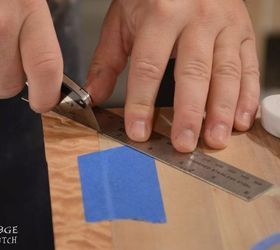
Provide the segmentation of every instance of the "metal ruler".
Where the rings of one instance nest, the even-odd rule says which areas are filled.
[[[125,131],[124,122],[123,118],[111,112],[97,107],[92,110],[90,97],[86,91],[81,88],[76,86],[72,80],[65,76],[63,84],[72,91],[65,92],[61,102],[55,107],[54,111],[69,118],[79,122],[87,126],[95,129],[106,136],[114,140],[137,150],[190,175],[195,177],[236,196],[244,200],[249,201],[257,197],[273,186],[272,184],[264,180],[235,167],[196,150],[195,152],[186,154],[177,152],[173,147],[171,143],[170,138],[153,131],[150,138],[147,142],[135,142],[129,139]]]
[[[146,142],[137,143],[129,139],[125,133],[124,122],[123,118],[113,113],[100,108],[94,108],[94,113],[99,124],[102,129],[101,133],[111,138],[112,139],[137,150],[173,167],[197,178],[215,186],[244,200],[249,201],[255,198],[270,188],[272,184],[264,180],[235,167],[196,150],[192,153],[186,154],[177,152],[173,147],[171,143],[170,138],[153,131],[150,139]]]

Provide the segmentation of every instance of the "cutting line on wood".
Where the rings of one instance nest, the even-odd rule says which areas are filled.
[[[173,147],[170,138],[153,131],[148,141],[144,142],[135,142],[129,139],[125,132],[124,119],[117,115],[104,109],[98,107],[91,109],[92,101],[90,96],[85,90],[80,87],[68,77],[64,76],[61,102],[55,107],[54,111],[86,126],[94,129],[106,136],[120,143],[150,156],[172,167],[197,178],[247,201],[254,199],[272,187],[272,184],[258,177],[248,173],[238,168],[196,150],[195,152],[186,154],[177,152]],[[160,116],[170,127],[173,123],[163,115]]]
[[[161,119],[165,122],[167,123],[167,125],[171,127],[172,125],[172,121],[167,118],[167,117],[162,114],[160,114]]]

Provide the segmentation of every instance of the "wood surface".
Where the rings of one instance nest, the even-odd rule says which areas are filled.
[[[46,154],[48,165],[53,219],[56,250],[93,250],[97,249],[112,250],[112,232],[110,222],[91,224],[85,222],[79,173],[77,163],[77,156],[83,154],[99,150],[98,135],[94,130],[89,129],[70,120],[62,117],[53,113],[48,113],[43,116],[43,122],[45,141]]]
[[[234,165],[271,182],[276,186],[257,199],[250,202],[244,201],[157,161],[157,167],[164,204],[167,216],[167,223],[162,225],[136,221],[126,221],[106,222],[98,224],[87,224],[84,220],[77,160],[78,155],[116,146],[118,144],[108,139],[98,135],[94,131],[54,114],[50,113],[44,116],[45,143],[49,169],[53,216],[56,246],[58,250],[75,249],[153,250],[244,250],[249,249],[260,240],[280,230],[280,140],[270,135],[263,130],[258,119],[252,130],[246,133],[234,133],[228,146],[225,150],[217,151],[209,150],[201,142],[199,147],[208,154]],[[172,111],[168,109],[161,109],[157,116],[156,130],[162,133],[168,133],[172,116]]]

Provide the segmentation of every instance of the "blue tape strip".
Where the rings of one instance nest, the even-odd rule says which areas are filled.
[[[280,233],[276,234],[275,234],[261,241],[255,245],[252,249],[253,250],[268,250],[274,247],[273,249],[280,249],[280,237]],[[275,248],[277,245],[279,248]]]
[[[83,197],[85,217],[87,222],[96,222],[104,220],[129,219],[143,220],[155,223],[165,223],[166,219],[154,159],[136,151],[128,147],[119,147],[103,151],[89,154],[78,157],[79,168]]]

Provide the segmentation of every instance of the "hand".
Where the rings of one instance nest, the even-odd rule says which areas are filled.
[[[52,108],[60,98],[60,87],[62,82],[63,72],[63,62],[59,46],[46,0],[9,0],[7,1],[0,1],[0,92],[0,99],[8,98],[16,95],[23,89],[26,79],[29,84],[29,101],[32,108],[38,112],[45,112]]]
[[[148,139],[151,132],[156,95],[168,61],[171,54],[176,55],[175,77],[176,85],[174,107],[174,116],[171,136],[173,145],[178,151],[185,152],[193,151],[196,146],[202,126],[203,118],[206,110],[204,139],[210,147],[219,149],[225,147],[229,140],[233,126],[238,130],[243,131],[248,130],[252,125],[258,105],[259,91],[259,79],[258,62],[256,54],[254,33],[251,24],[245,5],[242,0],[176,0],[172,1],[164,0],[114,0],[105,19],[99,44],[96,50],[86,86],[93,96],[97,103],[102,102],[108,98],[112,92],[118,75],[122,71],[131,55],[125,107],[125,124],[127,133],[130,138],[137,141],[144,141]]]

